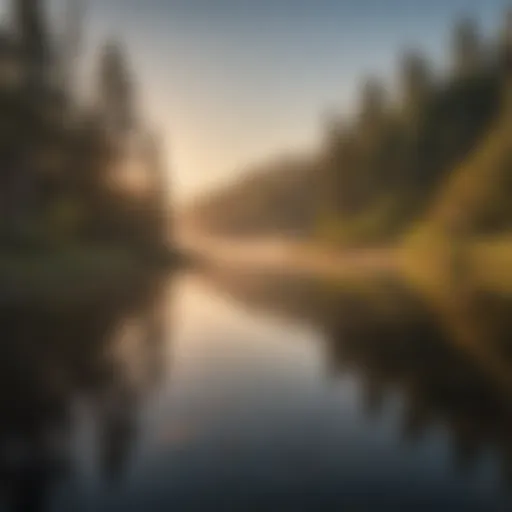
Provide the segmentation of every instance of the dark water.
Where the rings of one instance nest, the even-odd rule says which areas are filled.
[[[219,272],[208,276],[190,273],[163,279],[158,283],[70,305],[14,305],[1,309],[2,340],[0,358],[0,456],[1,510],[28,511],[176,511],[427,510],[512,511],[512,352],[510,304],[492,297],[430,302],[394,283],[358,283],[349,289],[323,283],[292,280],[271,276]]]

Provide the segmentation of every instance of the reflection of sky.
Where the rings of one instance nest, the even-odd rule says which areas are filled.
[[[141,82],[151,118],[164,130],[176,186],[180,195],[187,195],[231,175],[237,167],[291,148],[314,145],[318,137],[321,114],[328,107],[350,108],[360,77],[370,72],[389,77],[395,67],[397,51],[404,45],[420,46],[439,62],[452,19],[464,13],[476,14],[486,28],[498,23],[505,0],[365,0],[107,0],[88,0],[88,43],[111,32],[127,40]]]
[[[498,510],[494,459],[489,454],[479,459],[470,476],[455,472],[452,462],[452,441],[441,423],[426,422],[422,437],[409,442],[403,437],[406,408],[398,385],[395,393],[387,389],[381,407],[371,415],[365,405],[365,372],[354,371],[335,376],[326,374],[326,355],[322,348],[323,336],[313,328],[255,311],[194,276],[187,276],[172,282],[171,323],[168,330],[169,372],[156,393],[147,400],[139,418],[136,447],[130,459],[129,478],[103,495],[96,489],[89,487],[89,505],[95,510],[245,510],[247,506],[217,507],[215,500],[241,500],[245,503],[262,499],[265,505],[255,506],[252,510],[342,510],[341,503],[355,503],[346,510],[416,510],[419,503],[427,510],[478,510],[471,505],[486,503],[480,510]],[[78,499],[71,491],[67,510],[75,510]],[[334,500],[337,506],[326,508],[318,505],[326,498]],[[275,508],[277,498],[286,505]],[[199,507],[197,501],[209,505]]]

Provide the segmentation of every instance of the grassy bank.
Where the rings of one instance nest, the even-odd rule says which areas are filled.
[[[156,257],[138,254],[119,247],[75,246],[71,246],[32,251],[5,250],[0,253],[0,301],[36,300],[57,301],[79,300],[114,289],[127,287],[170,266],[173,259],[171,254],[160,254]]]
[[[474,240],[468,250],[468,262],[472,275],[482,288],[512,298],[512,235],[500,237],[491,237]]]
[[[406,278],[421,291],[435,298],[464,296],[480,291],[512,298],[512,235],[506,234],[489,237],[469,236],[456,238],[430,226],[423,226],[415,230],[404,242],[401,253],[401,267]]]

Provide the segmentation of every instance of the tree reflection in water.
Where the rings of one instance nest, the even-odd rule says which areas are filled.
[[[512,483],[512,325],[512,301],[475,292],[470,296],[440,299],[434,303],[412,293],[405,285],[388,280],[339,286],[307,280],[288,282],[286,278],[247,273],[242,276],[218,272],[210,276],[219,287],[242,302],[298,320],[315,323],[326,336],[326,371],[331,375],[340,375],[348,371],[356,373],[364,391],[365,409],[370,420],[380,412],[388,395],[399,392],[404,406],[402,417],[402,438],[404,442],[417,440],[432,426],[444,426],[450,434],[455,464],[461,470],[469,470],[484,453],[496,453],[501,461],[502,475],[507,486]]]
[[[145,283],[132,289],[113,292],[100,298],[78,301],[72,304],[10,304],[0,309],[0,324],[3,335],[0,351],[0,466],[1,501],[12,511],[42,511],[48,509],[51,489],[62,479],[71,475],[71,441],[74,404],[78,398],[88,403],[98,431],[98,458],[102,474],[112,480],[118,479],[127,465],[137,429],[137,411],[142,397],[151,391],[163,369],[162,347],[166,336],[162,292],[154,283]],[[125,341],[119,334],[127,322],[131,325],[132,343],[137,352],[136,366],[122,350],[114,350],[114,345],[121,347]]]

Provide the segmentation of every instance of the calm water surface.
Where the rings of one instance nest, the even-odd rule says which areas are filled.
[[[1,473],[3,510],[98,511],[233,510],[237,511],[366,510],[512,510],[512,388],[507,377],[512,366],[508,305],[488,299],[476,305],[430,307],[397,287],[373,283],[347,291],[326,284],[298,282],[270,276],[221,273],[214,275],[183,274],[146,289],[64,310],[24,305],[0,313],[6,335],[1,360]]]

